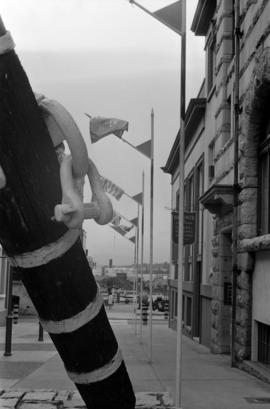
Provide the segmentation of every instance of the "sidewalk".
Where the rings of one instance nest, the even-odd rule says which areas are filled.
[[[19,399],[12,397],[14,393],[20,396],[20,402],[33,402],[32,406],[19,406],[19,409],[41,409],[55,409],[56,400],[64,396],[69,397],[69,408],[80,400],[73,383],[68,379],[62,364],[47,334],[44,333],[44,342],[38,342],[38,325],[36,321],[20,319],[19,324],[13,326],[13,339],[12,356],[8,357],[3,356],[5,328],[0,328],[0,383],[1,387],[0,408],[5,407],[7,400],[12,404],[11,399]],[[183,336],[182,371],[182,409],[258,409],[258,402],[260,408],[270,408],[270,386],[242,371],[230,367],[229,357],[211,354],[208,349]],[[149,326],[143,326],[141,338],[139,324],[137,328],[137,335],[134,334],[134,322],[128,318],[121,319],[117,318],[117,314],[110,312],[112,326],[120,345],[137,398],[137,407],[143,408],[156,407],[162,408],[171,407],[168,396],[175,397],[175,368],[176,346],[176,333],[167,327],[167,322],[153,322],[153,345],[152,364],[149,363]],[[157,399],[166,399],[162,406],[157,406]],[[44,405],[39,407],[34,405],[43,400]],[[144,392],[152,392],[155,394],[145,396]],[[164,396],[158,392],[168,392]]]

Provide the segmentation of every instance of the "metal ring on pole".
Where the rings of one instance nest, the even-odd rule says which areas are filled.
[[[53,142],[55,148],[61,146],[64,140],[66,140],[72,156],[67,156],[62,152],[60,163],[60,176],[62,191],[62,204],[56,205],[53,219],[57,221],[66,223],[67,227],[73,229],[80,228],[84,219],[94,219],[100,225],[106,224],[113,218],[113,209],[110,201],[103,189],[98,171],[93,161],[88,158],[87,148],[79,129],[74,120],[67,110],[58,102],[47,98],[42,95],[36,94],[36,99]],[[81,179],[87,174],[92,190],[92,203],[82,204],[82,196]]]
[[[61,144],[65,140],[66,140],[72,156],[72,171],[75,178],[80,178],[86,175],[88,168],[88,155],[86,145],[79,129],[74,120],[67,110],[58,102],[47,98],[40,94],[36,94],[37,102],[40,108],[45,122],[55,147]]]

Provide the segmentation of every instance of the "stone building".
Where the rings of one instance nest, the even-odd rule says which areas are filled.
[[[185,171],[185,212],[195,212],[195,232],[194,243],[185,245],[184,256],[183,281],[183,329],[186,334],[195,338],[199,338],[204,345],[210,346],[210,323],[211,293],[212,289],[210,284],[211,258],[211,244],[207,238],[212,235],[210,215],[205,212],[198,199],[203,193],[207,185],[205,175],[205,155],[204,150],[205,140],[209,133],[205,134],[205,112],[206,108],[205,85],[204,80],[197,97],[190,100],[186,113]],[[169,324],[172,328],[176,328],[178,295],[177,295],[178,265],[178,253],[177,234],[178,220],[174,219],[172,223],[171,258],[171,266],[169,286],[170,300],[170,307]],[[179,135],[178,133],[163,171],[171,174],[172,196],[172,206],[174,218],[179,204]]]
[[[196,274],[209,278],[208,283],[211,287],[207,294],[211,299],[209,313],[211,322],[209,346],[214,353],[231,353],[233,364],[249,365],[251,361],[267,367],[270,363],[270,228],[270,120],[267,114],[270,91],[270,2],[266,0],[199,0],[193,20],[191,29],[196,36],[205,36],[205,69],[205,80],[204,95],[205,101],[204,120],[204,129],[201,135],[204,159],[204,191],[198,200],[204,208],[204,217],[209,216],[203,228],[208,229],[208,241],[211,241],[211,249],[206,247],[202,254],[212,265],[202,260],[202,273],[194,270],[193,287],[200,281]],[[201,284],[198,312],[202,318],[203,288]],[[165,169],[177,148],[174,144]],[[185,178],[187,182],[188,175],[186,171],[188,162],[186,157],[185,162]],[[171,267],[171,280],[176,279],[175,273]],[[187,107],[186,122],[187,127],[188,111]],[[178,174],[176,168],[172,175]]]

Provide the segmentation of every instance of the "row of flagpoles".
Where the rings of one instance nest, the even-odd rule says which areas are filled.
[[[185,110],[186,68],[186,0],[179,0],[159,10],[152,12],[150,11],[134,0],[128,1],[153,17],[181,36],[181,75],[180,98],[180,132],[179,155],[179,204],[178,213],[179,217],[178,240],[178,293],[177,316],[177,337],[176,360],[176,394],[175,399],[176,409],[181,409],[182,357],[182,298],[183,290],[182,286],[183,276],[183,247],[184,243],[183,238],[184,212],[184,159],[185,137]],[[151,139],[137,146],[132,145],[126,140],[122,138],[123,133],[128,130],[128,122],[120,119],[96,118],[92,118],[87,114],[90,118],[90,136],[93,143],[110,134],[114,134],[123,141],[150,159],[151,163],[150,172],[151,176],[150,197],[150,302],[150,326],[149,361],[152,362],[152,279],[153,257],[153,197],[154,175],[154,113],[152,109],[151,116]],[[138,202],[142,206],[141,219],[141,285],[140,308],[142,314],[142,294],[143,272],[144,204],[144,174],[143,172],[142,189],[142,193],[136,196],[140,198]],[[107,179],[103,178],[105,191],[112,194],[117,198],[125,194],[130,197],[123,190]],[[136,225],[136,235],[128,239],[135,244],[135,252],[134,261],[136,258],[137,268],[137,279],[138,277],[139,229],[139,210],[136,223],[130,221],[130,223]],[[113,221],[111,225],[120,235],[125,236],[127,231]],[[142,315],[140,322],[140,332],[142,335]],[[132,199],[136,200],[134,195]]]
[[[151,115],[151,139],[137,146],[133,145],[122,137],[123,133],[128,130],[129,123],[125,120],[114,118],[92,117],[88,114],[86,114],[90,119],[90,123],[89,127],[91,142],[94,143],[111,134],[115,135],[134,149],[149,159],[151,164],[150,167],[150,249],[149,272],[150,276],[149,285],[149,296],[150,300],[149,307],[149,327],[150,331],[149,336],[149,362],[152,362],[152,308],[153,264],[153,224],[154,202],[154,112],[152,108]],[[144,252],[144,171],[142,177],[142,192],[132,197],[120,187],[110,180],[102,176],[100,177],[105,192],[112,195],[119,201],[123,195],[125,195],[138,203],[138,216],[130,220],[116,211],[114,211],[114,217],[109,225],[116,232],[130,241],[135,245],[134,260],[136,259],[136,290],[138,286],[138,271],[139,237],[141,237],[141,254],[140,277],[140,335],[142,338],[142,310],[143,288],[143,274]],[[139,228],[139,206],[141,206],[141,232]],[[134,227],[136,228],[136,233],[129,237],[128,234]],[[136,308],[135,311],[135,333],[137,329],[136,317]],[[128,222],[128,225],[123,224],[123,222]]]
[[[183,259],[184,239],[183,235],[184,217],[184,168],[185,132],[185,121],[186,77],[186,0],[179,0],[161,9],[154,12],[151,12],[134,0],[129,0],[130,3],[135,5],[168,27],[181,36],[181,64],[180,75],[181,79],[180,86],[180,131],[179,154],[179,201],[178,214],[179,218],[178,233],[178,290],[177,317],[177,335],[176,358],[176,385],[175,403],[176,409],[181,409],[182,399],[182,319],[183,276]]]

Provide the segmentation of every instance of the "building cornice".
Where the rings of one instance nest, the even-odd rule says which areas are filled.
[[[198,125],[204,115],[206,106],[206,98],[192,98],[190,102],[186,111],[185,122],[185,149],[187,148]],[[173,175],[179,165],[179,150],[180,134],[180,130],[175,139],[165,166],[161,168],[164,172]]]
[[[192,23],[191,27],[191,31],[193,31],[195,35],[200,36],[206,36],[207,33],[212,19],[216,9],[216,0],[199,0],[198,3]]]
[[[233,186],[231,185],[215,184],[210,187],[199,199],[199,201],[210,213],[221,216],[230,212],[233,210]]]

